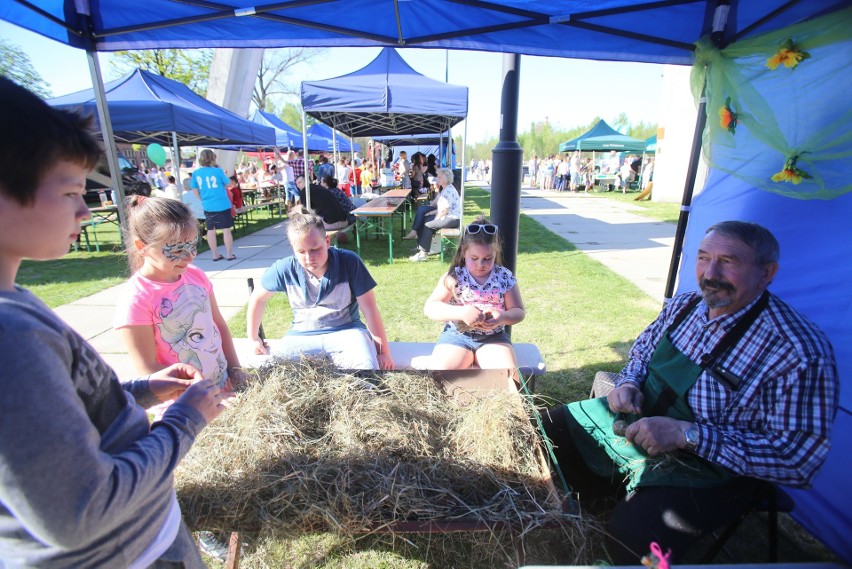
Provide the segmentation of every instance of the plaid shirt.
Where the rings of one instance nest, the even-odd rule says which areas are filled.
[[[288,162],[292,166],[295,178],[305,175],[305,163],[303,158],[298,158]],[[311,159],[308,163],[312,171],[313,166],[313,162]]]
[[[769,304],[737,344],[718,358],[716,364],[741,379],[734,391],[705,370],[687,394],[688,402],[696,418],[699,434],[696,454],[737,474],[800,487],[808,485],[824,461],[829,447],[829,433],[837,409],[839,384],[833,349],[822,331],[774,295],[770,295]],[[708,320],[708,309],[703,300],[669,337],[673,345],[694,362],[699,362],[703,354],[709,353],[756,300],[736,313]],[[645,380],[649,361],[660,339],[682,308],[699,293],[691,292],[675,297],[651,325],[639,336],[630,351],[628,364],[622,371],[617,386],[629,382],[638,386]]]

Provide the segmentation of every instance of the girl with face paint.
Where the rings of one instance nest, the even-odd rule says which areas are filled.
[[[126,226],[124,230],[125,244],[132,275],[117,307],[114,326],[119,332],[139,373],[145,375],[177,362],[189,364],[199,369],[203,376],[229,391],[244,378],[228,327],[219,310],[211,284],[204,271],[191,264],[197,253],[198,234],[196,220],[190,209],[183,202],[132,196],[129,200]]]

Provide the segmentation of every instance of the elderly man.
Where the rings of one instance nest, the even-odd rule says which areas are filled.
[[[555,455],[570,486],[583,497],[627,495],[615,507],[610,524],[608,550],[616,564],[635,564],[653,540],[673,551],[672,560],[677,562],[701,536],[728,523],[747,508],[764,481],[806,488],[827,456],[830,428],[837,408],[838,380],[832,346],[816,326],[767,290],[778,269],[779,244],[768,230],[754,223],[727,220],[709,228],[698,250],[696,274],[700,291],[677,295],[635,342],[615,386],[606,398],[581,401],[553,409],[544,416],[545,431],[555,446]]]

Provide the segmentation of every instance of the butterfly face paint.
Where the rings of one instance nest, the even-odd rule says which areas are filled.
[[[185,241],[171,244],[167,244],[163,246],[162,251],[165,257],[170,261],[174,262],[187,259],[192,259],[197,253],[197,239],[189,241]]]

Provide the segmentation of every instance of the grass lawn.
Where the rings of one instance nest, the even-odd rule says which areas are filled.
[[[130,276],[123,245],[121,244],[117,225],[110,223],[103,223],[97,226],[97,236],[100,243],[101,252],[96,252],[94,237],[90,228],[89,235],[92,252],[86,251],[84,238],[82,247],[77,252],[72,248],[70,252],[60,259],[48,261],[24,261],[18,271],[17,283],[31,291],[52,308],[71,302],[124,282]],[[235,229],[234,236],[238,238],[279,222],[279,217],[271,215],[265,208],[256,212],[245,228]],[[202,235],[198,249],[202,252],[210,249]],[[220,233],[218,239],[221,247],[222,238]]]

